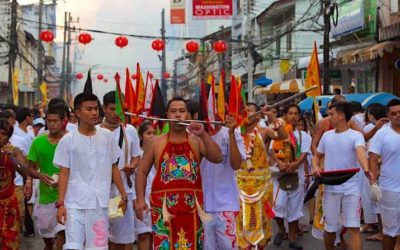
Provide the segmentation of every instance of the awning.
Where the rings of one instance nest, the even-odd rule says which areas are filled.
[[[289,80],[280,82],[275,82],[271,84],[266,87],[256,89],[254,94],[256,95],[263,94],[272,94],[293,93],[297,93],[304,90],[304,85],[303,87],[302,79],[291,79],[293,80]]]
[[[366,61],[370,61],[376,59],[378,56],[381,57],[383,56],[385,52],[391,53],[394,49],[399,48],[400,50],[400,42],[390,41],[387,41],[370,46],[357,49],[352,49],[344,51],[339,52],[337,57],[337,61],[340,65],[353,64],[360,63]]]

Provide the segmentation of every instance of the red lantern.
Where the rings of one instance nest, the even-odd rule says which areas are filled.
[[[90,34],[85,32],[86,33],[81,33],[78,37],[78,41],[83,44],[85,45],[91,42],[92,40],[92,38]]]
[[[40,34],[40,39],[45,42],[49,42],[53,41],[54,37],[54,34],[51,32],[47,30],[43,30]]]
[[[137,76],[137,75],[138,74],[134,73],[131,75],[131,79],[136,80]]]
[[[123,48],[128,45],[128,40],[127,38],[123,36],[120,36],[115,39],[115,43],[118,47]]]
[[[219,40],[220,41],[216,41],[213,45],[214,50],[218,53],[222,53],[226,51],[227,49],[227,43],[225,41]]]
[[[77,73],[76,76],[77,79],[80,80],[83,78],[83,74],[81,73]]]
[[[168,78],[172,78],[171,77],[170,73],[166,72],[164,72],[163,75],[164,79]]]
[[[197,52],[199,48],[199,44],[198,43],[194,41],[191,41],[187,43],[186,46],[186,50],[191,53],[195,53]]]
[[[102,74],[98,74],[97,77],[98,80],[102,80],[104,77]]]
[[[104,83],[107,83],[108,81],[108,79],[104,79]]]
[[[165,47],[165,42],[163,40],[159,39],[156,39],[158,40],[154,40],[152,43],[152,46],[153,50],[160,51],[164,49]]]

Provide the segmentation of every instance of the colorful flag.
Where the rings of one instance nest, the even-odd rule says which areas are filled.
[[[12,90],[13,100],[13,104],[17,106],[19,105],[19,89],[18,85],[19,75],[19,71],[18,69],[14,69],[13,71],[12,78]]]
[[[228,111],[228,115],[232,116],[237,120],[238,117],[239,103],[238,104],[239,95],[237,87],[238,87],[236,81],[235,77],[232,74],[231,79],[230,92],[229,96]]]
[[[152,80],[148,74],[147,76],[146,83],[145,94],[144,111],[144,112],[149,113],[149,112],[151,108],[153,96],[153,89],[154,89]]]
[[[42,97],[42,105],[46,105],[45,106],[47,105],[47,100],[48,92],[47,85],[44,81],[39,87]]]
[[[86,82],[85,83],[83,93],[88,93],[92,94],[93,92],[92,82],[91,75],[91,70],[89,69]]]
[[[137,73],[136,86],[136,104],[136,112],[137,114],[141,114],[143,110],[144,106],[145,92],[145,87],[142,75],[140,70],[140,66],[138,62],[137,65],[137,70],[136,75]],[[149,75],[149,72],[148,73]]]
[[[239,126],[245,125],[243,123],[245,120],[247,116],[246,106],[246,97],[242,82],[240,76],[237,78],[238,86],[238,115],[237,122]]]
[[[222,122],[223,121],[225,120],[225,104],[226,106],[225,99],[225,86],[224,82],[225,76],[225,72],[223,71],[221,71],[219,84],[218,89],[217,109],[217,113]]]
[[[133,113],[137,112],[136,111],[135,107],[136,103],[136,97],[135,92],[133,88],[130,76],[130,73],[128,68],[126,68],[126,76],[125,91],[125,95],[124,106],[127,111]]]
[[[318,104],[316,98],[317,96],[321,95],[321,87],[320,76],[319,65],[317,47],[316,42],[314,42],[314,46],[313,50],[307,70],[307,73],[304,85],[306,89],[316,86],[318,87],[314,90],[310,91],[307,94],[308,97],[313,97],[313,105],[314,113],[316,120],[317,121],[318,121],[318,117],[319,109]]]
[[[207,100],[207,96],[206,85],[204,81],[202,81],[200,87],[200,93],[199,100],[200,98],[199,105],[199,112],[198,116],[200,120],[208,121],[208,113]]]
[[[215,121],[216,113],[215,93],[215,86],[214,77],[212,77],[211,82],[211,86],[208,97],[208,101],[207,105],[208,109],[208,119],[211,121]]]
[[[210,73],[207,79],[207,84],[212,85],[213,80],[214,82],[214,77],[212,73]]]
[[[125,123],[125,117],[123,104],[124,102],[122,95],[120,84],[120,75],[117,73],[116,72],[115,78],[116,82],[115,101],[116,109],[116,113],[119,118],[121,122]]]
[[[166,117],[166,108],[160,87],[159,86],[158,80],[157,80],[153,89],[153,94],[152,103],[149,115],[153,117],[164,118]],[[157,134],[161,134],[161,132],[163,129],[163,122],[158,121],[152,124],[157,130]],[[166,127],[165,125],[164,128]]]

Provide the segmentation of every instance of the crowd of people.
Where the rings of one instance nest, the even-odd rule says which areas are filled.
[[[44,110],[21,107],[4,107],[0,114],[0,249],[20,249],[21,231],[27,235],[37,233],[43,239],[46,250],[61,249],[132,249],[135,243],[138,249],[263,249],[269,244],[280,246],[285,239],[290,249],[304,249],[298,238],[313,227],[316,212],[323,211],[323,234],[325,249],[331,250],[338,246],[354,250],[362,249],[361,232],[374,232],[366,240],[381,241],[383,250],[400,249],[400,171],[396,167],[400,161],[400,100],[391,100],[387,106],[372,104],[364,110],[359,103],[347,101],[338,93],[329,104],[326,117],[314,122],[314,114],[304,113],[297,104],[288,104],[282,110],[250,103],[245,104],[247,116],[239,125],[233,113],[216,119],[221,122],[215,124],[185,121],[198,119],[198,110],[193,103],[179,97],[172,98],[167,105],[168,130],[161,134],[153,121],[136,119],[134,125],[123,124],[117,113],[115,90],[103,95],[101,106],[97,95],[82,92],[75,97],[72,110],[62,99],[52,99]],[[304,203],[305,195],[315,178],[321,178],[328,172],[347,172],[355,170],[344,182],[324,186],[322,195]],[[309,211],[310,225],[300,224],[305,211]],[[343,236],[347,234],[351,237],[347,242]],[[318,198],[323,206],[318,208]]]

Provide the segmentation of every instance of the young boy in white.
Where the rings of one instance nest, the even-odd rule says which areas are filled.
[[[332,105],[329,109],[329,118],[334,130],[329,131],[324,133],[320,141],[315,155],[313,161],[313,174],[319,177],[322,170],[319,165],[321,157],[325,156],[324,165],[324,171],[329,171],[351,169],[357,167],[357,158],[366,175],[373,179],[369,171],[367,158],[366,157],[365,142],[362,134],[349,128],[348,121],[352,118],[351,104],[346,102],[339,102]],[[352,250],[361,250],[361,241],[359,228],[360,226],[360,196],[359,175],[357,174],[343,184],[334,186],[330,185],[325,185],[323,200],[323,208],[325,220],[325,230],[324,241],[326,250],[333,250],[336,232],[342,228],[340,214],[343,213],[343,225],[350,233],[350,245]]]
[[[226,128],[219,125],[216,128],[217,133],[211,137],[219,146],[223,155],[223,162],[218,164],[211,163],[207,159],[203,158],[201,165],[202,184],[204,196],[204,207],[206,212],[213,216],[213,220],[204,224],[204,249],[209,250],[219,249],[220,250],[226,250],[237,249],[236,230],[236,214],[240,211],[239,200],[239,195],[234,170],[239,169],[242,162],[246,157],[242,138],[238,130],[235,131],[236,123],[234,118],[227,116],[225,122]]]
[[[277,158],[273,151],[272,155],[275,159],[281,172],[286,173],[295,173],[297,172],[299,181],[297,189],[285,191],[285,190],[279,188],[279,181],[274,179],[274,189],[275,205],[273,209],[275,213],[275,220],[279,227],[279,231],[275,237],[273,243],[278,246],[282,244],[282,240],[285,234],[284,220],[288,221],[289,229],[289,247],[293,249],[303,249],[301,245],[296,241],[296,233],[299,227],[298,223],[299,219],[303,217],[303,208],[304,194],[305,174],[304,163],[309,155],[311,154],[311,137],[306,132],[296,129],[300,116],[300,109],[298,105],[294,104],[287,106],[284,110],[284,116],[285,122],[291,124],[293,128],[293,134],[296,140],[296,150],[300,150],[300,151],[293,162],[285,162]]]
[[[103,122],[96,127],[108,129],[112,134],[116,145],[121,148],[122,154],[118,161],[118,165],[123,184],[128,196],[128,204],[126,213],[122,218],[116,219],[110,221],[110,234],[109,238],[111,250],[130,248],[132,248],[135,240],[135,235],[134,214],[132,201],[135,199],[135,195],[133,182],[134,182],[133,174],[134,170],[139,162],[140,152],[140,148],[139,139],[136,130],[133,126],[129,125],[122,129],[119,117],[116,114],[115,95],[116,97],[115,91],[111,91],[103,96],[103,104],[104,118]],[[111,187],[111,199],[119,195],[116,185],[113,183]]]
[[[378,165],[379,157],[381,157],[382,164],[380,167],[379,185],[381,190],[382,196],[380,201],[380,205],[383,228],[383,250],[396,249],[400,249],[400,170],[399,166],[400,160],[400,100],[393,100],[388,103],[388,117],[390,121],[390,125],[384,127],[379,130],[370,142],[369,149],[369,160],[371,168],[374,174],[379,172]]]
[[[95,127],[99,114],[98,99],[95,95],[87,93],[81,93],[74,98],[74,107],[80,122],[78,128],[64,136],[57,146],[53,162],[56,166],[60,167],[59,188],[59,198],[57,204],[57,218],[59,223],[65,224],[66,243],[63,249],[108,249],[108,207],[110,198],[111,180],[115,183],[121,195],[122,199],[119,205],[125,213],[128,200],[121,178],[120,172],[116,163],[121,154],[119,148],[110,132],[104,129]]]

